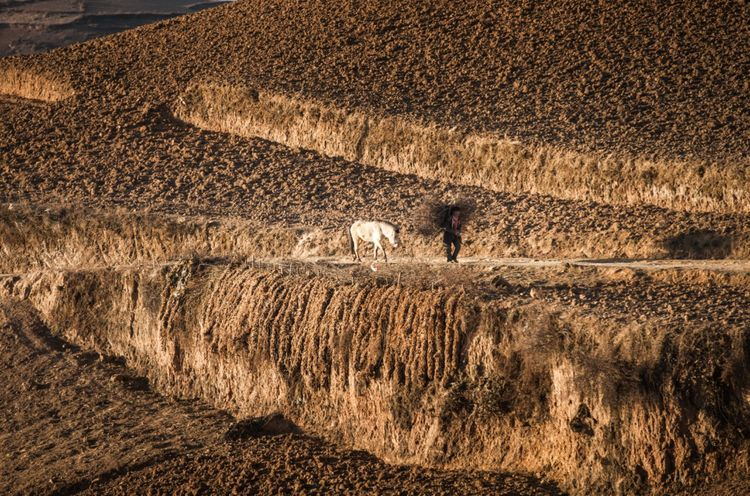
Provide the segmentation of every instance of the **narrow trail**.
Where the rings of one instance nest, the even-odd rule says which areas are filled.
[[[750,260],[734,260],[724,259],[710,260],[688,259],[630,259],[620,258],[598,259],[577,258],[565,259],[509,258],[462,257],[458,265],[447,264],[442,257],[402,257],[392,256],[387,263],[382,260],[375,261],[370,258],[363,258],[362,262],[356,262],[340,257],[310,257],[256,258],[246,259],[247,263],[267,267],[277,266],[281,268],[289,264],[326,264],[330,266],[342,268],[358,266],[369,267],[376,271],[385,266],[406,266],[423,265],[441,267],[456,267],[467,266],[491,269],[495,267],[544,268],[555,267],[579,267],[610,268],[657,271],[664,270],[696,270],[714,272],[741,273],[750,273]],[[6,278],[53,272],[117,270],[156,268],[178,265],[183,260],[169,260],[171,261],[128,264],[68,266],[52,267],[25,272],[0,273],[0,278]],[[221,258],[212,260],[220,263]],[[201,261],[209,264],[213,261]]]
[[[496,267],[523,267],[534,268],[564,266],[600,267],[605,268],[624,268],[646,270],[702,270],[720,272],[738,272],[743,273],[750,272],[750,260],[731,260],[725,259],[709,260],[687,259],[631,259],[619,258],[597,259],[578,258],[562,259],[511,258],[466,257],[460,259],[459,265],[482,266],[489,268]],[[388,264],[406,265],[418,263],[432,265],[447,265],[443,257],[421,258],[406,258],[392,257]],[[353,265],[351,261],[342,261],[338,258],[313,258],[304,261],[326,261],[330,263],[341,265]],[[373,264],[372,259],[363,259],[363,264]],[[383,264],[382,260],[376,264]]]

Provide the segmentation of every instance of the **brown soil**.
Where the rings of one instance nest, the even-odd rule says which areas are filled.
[[[83,350],[52,335],[27,304],[2,304],[1,319],[0,372],[3,384],[1,402],[0,428],[3,462],[0,466],[0,492],[7,494],[30,494],[75,493],[99,477],[110,477],[161,462],[182,452],[191,451],[216,442],[231,423],[232,418],[197,402],[175,402],[162,398],[149,390],[148,381],[120,365],[117,360],[108,360],[95,352]]]
[[[691,154],[693,148],[713,158],[746,153],[746,93],[734,90],[748,55],[723,39],[742,39],[746,9],[714,2],[699,13],[696,6],[662,8],[657,14],[647,7],[543,6],[528,9],[499,3],[486,12],[479,7],[373,4],[357,12],[358,22],[343,9],[334,17],[326,4],[313,2],[293,8],[284,4],[242,2],[28,58],[5,58],[2,64],[60,77],[58,85],[72,90],[76,96],[50,105],[0,99],[0,176],[0,198],[6,202],[57,203],[198,214],[235,215],[274,225],[302,224],[337,230],[356,217],[384,217],[410,228],[410,213],[426,194],[475,196],[480,208],[472,233],[475,255],[512,256],[746,257],[750,235],[748,214],[682,213],[643,205],[619,206],[458,186],[384,170],[262,141],[202,131],[175,121],[170,110],[189,83],[202,78],[239,81],[328,100],[344,107],[366,106],[369,110],[428,118],[447,126],[461,122],[472,129],[532,133],[541,141],[573,145],[576,139],[592,140],[588,147],[611,152],[623,147],[640,153]],[[545,88],[540,109],[532,112],[499,72],[519,70],[512,80],[530,88]],[[633,30],[653,30],[655,47],[677,42],[672,63],[648,47],[645,38],[626,38]],[[675,132],[648,138],[642,121],[657,124],[662,114],[670,121],[686,114]],[[735,115],[732,123],[708,134],[706,119],[718,112]],[[600,80],[593,97],[579,95],[567,85]],[[560,116],[574,107],[592,113],[571,125]],[[572,77],[569,65],[583,54],[613,53],[577,65]],[[663,99],[652,112],[638,102],[651,92]],[[688,32],[681,21],[656,29],[664,19],[685,19],[696,26]],[[555,50],[542,50],[549,35],[556,38]],[[448,60],[460,61],[460,70],[444,70]],[[720,80],[711,76],[717,73],[714,57],[722,62]],[[618,70],[626,59],[634,70]],[[528,32],[515,29],[522,18]],[[711,45],[705,54],[695,47]],[[383,61],[375,53],[389,53]]]
[[[418,467],[388,465],[363,451],[343,451],[317,439],[304,436],[286,435],[285,436],[252,438],[245,441],[221,444],[184,455],[141,471],[133,472],[114,480],[94,484],[82,494],[99,495],[130,495],[135,487],[147,494],[259,494],[267,495],[286,494],[335,494],[434,495],[481,494],[506,496],[523,495],[550,495],[561,494],[553,485],[543,484],[532,478],[481,472],[472,473],[429,470]]]
[[[383,494],[525,494],[531,495],[560,494],[554,487],[524,476],[489,473],[446,472],[415,467],[387,465],[370,454],[342,450],[317,438],[298,434],[255,434],[229,441],[224,436],[234,424],[232,417],[195,400],[173,401],[151,391],[147,380],[122,365],[120,360],[85,351],[53,335],[27,305],[17,303],[0,306],[0,379],[4,385],[0,398],[0,440],[3,462],[0,466],[0,492],[8,494],[132,494],[135,487],[142,494],[277,494],[281,493],[334,494],[374,493]]]
[[[654,271],[567,266],[428,266],[393,264],[376,273],[359,265],[209,261],[192,260],[169,265],[37,272],[3,277],[3,298],[29,302],[55,333],[107,355],[123,356],[160,391],[179,397],[198,397],[242,415],[263,415],[277,409],[307,432],[381,455],[387,460],[463,469],[498,469],[545,474],[575,492],[669,491],[707,480],[715,483],[726,469],[744,477],[750,460],[747,456],[747,323],[748,278],[744,273]],[[148,473],[126,481],[150,480]]]
[[[473,187],[453,186],[412,175],[400,174],[261,141],[199,131],[176,123],[162,112],[145,112],[141,126],[122,129],[110,137],[86,137],[65,125],[57,130],[51,127],[58,107],[5,105],[18,111],[9,113],[31,124],[27,130],[5,124],[7,162],[0,161],[0,197],[9,202],[81,204],[106,209],[114,207],[184,214],[235,215],[266,225],[290,226],[299,224],[343,232],[344,226],[358,218],[382,218],[402,224],[407,234],[414,231],[412,212],[419,207],[425,195],[473,197],[480,207],[466,237],[476,244],[466,254],[501,256],[704,257],[746,257],[750,248],[750,223],[746,214],[683,213],[649,206],[615,206],[591,202],[554,199],[548,196],[499,193]]]
[[[747,138],[750,127],[746,74],[750,68],[749,55],[742,41],[750,38],[748,12],[742,2],[724,1],[706,3],[641,1],[624,4],[567,1],[520,4],[508,1],[466,5],[448,1],[405,2],[386,0],[342,7],[322,1],[299,3],[277,0],[265,2],[242,2],[53,53],[24,62],[49,68],[74,79],[79,91],[108,103],[97,114],[126,114],[147,102],[172,101],[180,87],[200,75],[255,82],[286,93],[301,93],[348,106],[381,109],[387,113],[414,114],[439,122],[482,130],[493,129],[546,143],[579,144],[583,148],[644,154],[691,155],[712,159],[722,156],[747,156]]]

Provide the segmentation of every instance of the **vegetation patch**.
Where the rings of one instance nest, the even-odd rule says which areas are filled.
[[[4,95],[31,100],[50,102],[57,102],[72,97],[75,93],[71,85],[59,77],[51,74],[12,68],[6,68],[0,72],[0,95]]]

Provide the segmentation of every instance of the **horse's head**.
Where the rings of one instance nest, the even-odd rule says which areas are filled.
[[[390,229],[384,230],[384,233],[393,247],[396,248],[399,246],[400,242],[399,236],[400,232],[400,228],[394,225],[390,225]]]

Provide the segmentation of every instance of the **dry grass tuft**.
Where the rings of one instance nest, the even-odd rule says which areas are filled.
[[[51,74],[37,73],[14,68],[8,68],[0,72],[0,94],[21,98],[49,102],[56,102],[73,96],[75,93],[70,84],[66,82],[59,77]]]
[[[309,232],[292,228],[264,228],[243,219],[170,216],[116,209],[106,212],[88,210],[79,207],[53,206],[44,209],[16,205],[11,208],[0,207],[0,272],[23,272],[42,269],[87,268],[160,263],[188,257],[242,258],[263,257],[288,257]],[[329,249],[320,241],[322,251]],[[319,236],[324,241],[329,237]]]

